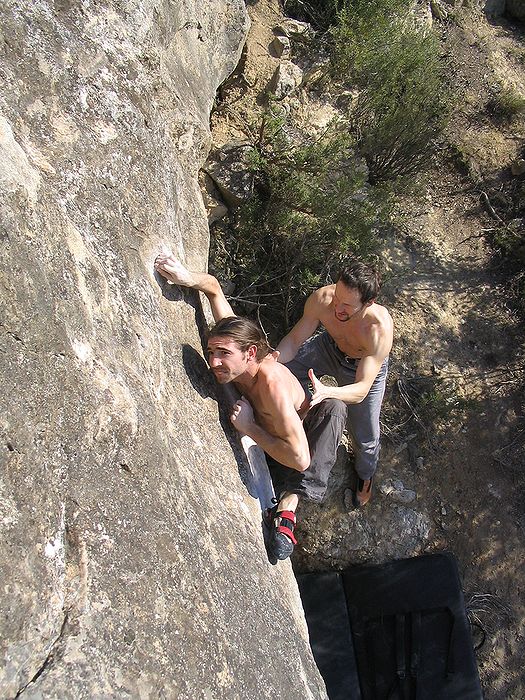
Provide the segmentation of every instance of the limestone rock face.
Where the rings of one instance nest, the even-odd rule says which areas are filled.
[[[248,25],[243,0],[179,1],[4,0],[0,10],[0,210],[1,360],[3,378],[0,415],[0,698],[204,698],[325,698],[324,688],[310,654],[297,591],[289,563],[272,567],[265,556],[256,491],[230,433],[221,428],[217,397],[201,353],[196,297],[158,284],[151,265],[162,244],[175,249],[190,267],[205,269],[209,233],[196,175],[209,149],[208,119],[216,88],[236,65]]]

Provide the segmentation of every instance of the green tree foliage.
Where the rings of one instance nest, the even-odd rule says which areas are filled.
[[[407,181],[427,163],[435,138],[444,127],[449,106],[436,38],[415,29],[407,0],[289,0],[284,7],[289,12],[293,6],[302,18],[313,22],[330,44],[332,58],[331,91],[354,89],[358,94],[347,115],[316,138],[303,135],[278,112],[277,104],[269,105],[251,161],[254,178],[254,194],[250,202],[239,209],[215,239],[215,267],[236,283],[236,296],[245,303],[246,314],[256,308],[262,319],[280,319],[279,334],[289,329],[301,308],[306,294],[329,280],[330,272],[348,252],[366,258],[377,252],[377,225],[386,215],[390,195],[407,186]],[[273,311],[266,317],[265,304]]]
[[[229,271],[229,276],[236,284],[236,296],[247,303],[246,313],[256,304],[263,317],[266,303],[272,306],[271,318],[278,318],[282,325],[278,330],[281,334],[295,321],[307,293],[327,282],[330,272],[350,250],[366,258],[377,248],[374,228],[380,208],[386,203],[381,190],[370,191],[366,184],[366,166],[356,158],[352,142],[346,129],[335,123],[319,137],[303,137],[299,143],[287,136],[285,119],[267,114],[260,132],[261,140],[253,152],[251,164],[254,175],[254,195],[248,204],[240,208],[227,230],[222,232],[222,241],[217,251],[221,260],[220,267]]]
[[[345,88],[357,89],[358,96],[349,116],[351,130],[356,139],[359,151],[366,159],[370,172],[371,183],[415,175],[427,165],[436,142],[446,126],[452,107],[451,91],[446,79],[448,68],[445,59],[440,53],[439,41],[432,31],[423,31],[416,26],[412,13],[412,3],[406,0],[294,0],[288,0],[284,7],[313,23],[318,29],[329,30],[332,62],[332,75],[334,82]]]
[[[310,22],[316,30],[327,30],[337,25],[340,21],[341,16],[345,13],[352,15],[356,21],[363,21],[369,23],[373,20],[381,19],[393,12],[397,13],[402,9],[408,10],[409,4],[406,0],[284,0],[284,8],[286,12],[298,18]]]
[[[356,87],[359,91],[355,106],[350,116],[351,128],[356,137],[359,152],[365,157],[370,171],[370,182],[393,180],[405,176],[412,176],[422,170],[428,162],[437,138],[445,128],[452,104],[445,77],[446,66],[440,51],[439,43],[434,34],[417,29],[406,13],[406,2],[399,0],[382,0],[376,3],[369,0],[353,0],[339,15],[339,21],[334,29],[333,62],[334,76],[345,76],[343,82]]]

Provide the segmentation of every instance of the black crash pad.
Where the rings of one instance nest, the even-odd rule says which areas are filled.
[[[440,553],[396,561],[378,566],[356,566],[342,572],[303,574],[297,578],[309,631],[313,654],[325,683],[330,700],[482,700],[482,695],[455,557],[449,553]]]

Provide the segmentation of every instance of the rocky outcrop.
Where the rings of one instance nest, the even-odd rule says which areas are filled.
[[[90,3],[73,0],[6,0],[1,9],[0,213],[2,310],[1,335],[2,391],[0,513],[1,543],[0,698],[36,698],[275,698],[303,699],[326,697],[311,656],[297,592],[289,564],[270,567],[263,546],[257,490],[232,436],[226,440],[214,387],[208,378],[195,324],[202,322],[196,297],[158,284],[151,262],[162,244],[172,246],[191,267],[205,268],[209,233],[196,175],[209,149],[208,119],[216,88],[236,64],[248,24],[242,0],[216,0],[212,3],[139,1]]]
[[[226,205],[231,208],[237,207],[248,200],[253,191],[253,174],[249,167],[249,156],[254,152],[254,147],[250,142],[243,140],[237,140],[223,145],[211,154],[204,168],[205,172],[212,180]]]

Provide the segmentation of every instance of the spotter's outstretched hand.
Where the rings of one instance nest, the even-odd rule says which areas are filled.
[[[313,369],[309,369],[308,374],[312,387],[312,397],[310,403],[310,408],[318,404],[325,399],[330,398],[330,388],[321,383],[321,382],[315,375]]]

